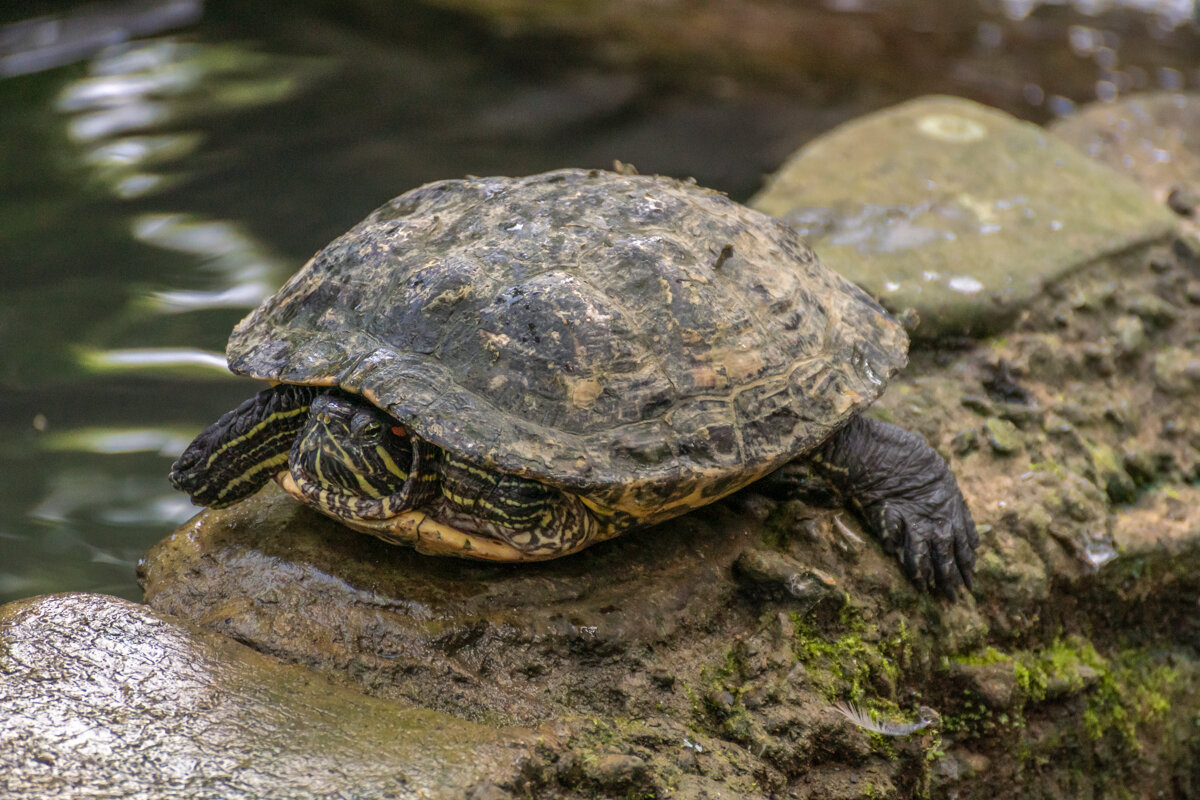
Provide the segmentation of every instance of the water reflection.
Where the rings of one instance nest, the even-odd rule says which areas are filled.
[[[82,428],[74,430],[57,431],[41,439],[41,448],[53,451],[77,451],[110,454],[149,452],[172,458],[182,451],[192,437],[190,431],[176,431],[152,428]]]
[[[70,82],[59,95],[55,107],[69,117],[68,136],[85,148],[82,161],[97,170],[97,176],[118,197],[128,200],[169,186],[169,176],[148,170],[177,163],[199,151],[206,135],[199,131],[178,130],[181,125],[243,108],[256,108],[290,99],[331,65],[327,59],[274,56],[227,44],[204,44],[164,38],[105,49],[89,65],[89,76]],[[151,135],[144,132],[154,129],[171,129]]]
[[[197,512],[186,497],[163,493],[158,482],[72,472],[59,477],[46,496],[28,512],[33,519],[59,523],[96,521],[111,525],[176,525]],[[78,543],[90,552],[92,560],[98,563],[134,565],[141,553],[135,550],[102,548],[91,544],[86,537],[79,536]]]
[[[188,25],[200,19],[203,7],[202,0],[125,0],[114,2],[88,4],[64,13],[40,17],[8,25],[0,30],[0,77],[21,75],[62,66],[87,57],[99,50],[141,36],[153,35],[165,30]]]
[[[88,371],[99,373],[140,371],[158,375],[168,372],[203,377],[219,376],[225,378],[231,377],[226,366],[226,360],[223,354],[202,350],[182,348],[139,348],[90,351],[82,350],[79,357],[80,363]]]
[[[83,162],[95,171],[105,185],[109,186],[114,195],[125,200],[161,191],[174,183],[170,175],[150,171],[155,168],[179,161],[195,153],[200,147],[202,136],[197,133],[181,133],[173,135],[129,136],[100,143],[82,154]]]
[[[215,308],[253,308],[272,292],[290,272],[291,266],[281,259],[270,254],[266,246],[256,241],[237,226],[229,222],[204,220],[181,214],[146,214],[135,217],[131,226],[133,237],[139,241],[167,250],[200,257],[203,271],[217,274],[217,287],[200,290],[158,290],[149,295],[153,307],[165,313]]]
[[[169,208],[186,196],[176,192],[204,176],[197,166],[212,163],[211,144],[214,121],[227,114],[282,102],[292,97],[324,68],[322,59],[272,56],[239,46],[164,38],[105,47],[89,62],[86,75],[66,82],[52,100],[78,164],[88,176],[80,185],[100,187],[129,210],[108,207],[106,217],[86,216],[125,230],[124,244],[108,253],[87,251],[88,234],[74,224],[64,229],[73,257],[57,270],[101,286],[107,271],[115,284],[98,292],[87,283],[50,281],[29,293],[50,309],[27,334],[43,348],[61,348],[63,356],[28,358],[27,380],[39,374],[73,382],[60,401],[32,397],[30,428],[0,430],[0,448],[16,457],[4,465],[15,504],[0,504],[0,548],[13,553],[0,577],[0,596],[10,597],[65,588],[86,588],[137,597],[132,568],[147,545],[198,510],[166,484],[165,469],[196,432],[201,414],[187,412],[187,383],[235,385],[220,351],[194,346],[199,342],[222,343],[234,319],[257,304],[295,268],[237,222]],[[125,381],[139,398],[124,409],[111,403]],[[139,262],[151,267],[136,278],[129,266]],[[22,301],[10,294],[4,304],[21,309]],[[33,283],[47,274],[29,270]],[[120,425],[123,416],[143,424]]]

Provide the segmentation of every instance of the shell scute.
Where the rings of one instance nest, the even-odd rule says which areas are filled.
[[[319,253],[277,293],[236,327],[227,350],[232,370],[278,381],[339,386],[364,395],[425,439],[476,462],[589,494],[647,522],[669,514],[670,509],[709,501],[814,446],[883,390],[886,379],[904,364],[907,340],[898,324],[863,292],[823,266],[791,228],[693,184],[656,177],[566,170],[524,178],[472,178],[427,185],[394,199]]]

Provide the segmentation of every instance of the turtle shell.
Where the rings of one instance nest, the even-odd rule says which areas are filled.
[[[815,446],[883,391],[887,379],[906,362],[907,339],[900,325],[862,290],[822,265],[794,229],[714,192],[676,179],[584,170],[563,170],[521,178],[472,178],[431,183],[397,197],[322,250],[276,293],[235,327],[226,351],[232,371],[282,383],[337,386],[363,395],[423,439],[485,467],[530,477],[579,493],[648,523],[712,501]]]

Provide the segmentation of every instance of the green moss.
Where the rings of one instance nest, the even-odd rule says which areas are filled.
[[[1140,730],[1161,722],[1171,706],[1171,689],[1179,677],[1179,671],[1170,666],[1156,663],[1142,651],[1128,651],[1117,655],[1110,669],[1105,671],[1092,694],[1084,716],[1084,726],[1088,736],[1095,741],[1103,740],[1132,752],[1141,751]]]
[[[744,673],[745,665],[745,657],[744,648],[740,642],[726,651],[725,657],[723,662],[717,670],[717,677],[724,678],[739,677]]]
[[[1088,441],[1086,444],[1095,481],[1106,493],[1112,503],[1128,503],[1137,498],[1137,488],[1132,478],[1125,469],[1123,461],[1114,448],[1107,444]]]
[[[738,703],[724,718],[721,723],[721,727],[724,734],[733,741],[745,744],[752,740],[752,719],[746,708]]]
[[[880,649],[898,669],[913,663],[914,646],[915,642],[906,620],[902,618],[895,633],[880,643]]]
[[[986,705],[973,699],[973,695],[969,694],[954,711],[948,711],[942,715],[942,728],[944,732],[955,738],[963,737],[970,738],[982,738],[990,736],[996,730],[997,726],[993,713]]]
[[[974,653],[953,655],[952,658],[955,662],[968,665],[989,665],[1007,662],[1013,660],[1012,656],[1008,655],[997,649],[989,645],[983,651]]]
[[[864,702],[869,688],[882,682],[894,687],[900,672],[894,661],[883,652],[878,644],[868,642],[858,630],[866,629],[860,617],[843,609],[842,622],[850,625],[854,631],[833,639],[824,638],[810,622],[798,614],[793,614],[793,652],[799,662],[807,668],[810,679],[828,700],[848,699],[855,702]]]
[[[1179,670],[1154,660],[1149,654],[1139,650],[1119,651],[1106,659],[1089,640],[1076,636],[1056,640],[1043,649],[1017,652],[1010,656],[990,647],[978,653],[955,656],[953,660],[964,664],[983,665],[1012,660],[1019,691],[1017,706],[1003,714],[996,714],[969,696],[954,713],[942,716],[945,731],[982,737],[1006,730],[1014,733],[1025,727],[1025,718],[1031,708],[1053,697],[1080,695],[1085,698],[1079,730],[1089,750],[1105,754],[1119,764],[1121,756],[1140,753],[1142,735],[1163,721],[1170,710],[1173,688],[1179,680]],[[1040,742],[1036,745],[1022,738],[1015,743],[1014,751],[1024,763],[1038,764],[1049,751],[1065,746],[1065,742]]]
[[[1014,672],[1020,696],[1019,703],[1031,702],[1035,703],[1044,700],[1046,687],[1046,674],[1039,669],[1033,668],[1024,663],[1018,662],[1014,664]]]
[[[1031,461],[1030,466],[1030,470],[1037,472],[1045,472],[1060,478],[1065,478],[1069,471],[1060,463],[1051,459],[1044,459]]]

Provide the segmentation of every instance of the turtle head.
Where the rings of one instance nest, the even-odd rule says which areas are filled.
[[[397,421],[367,402],[356,397],[327,393],[314,399],[309,409],[308,419],[292,447],[289,464],[292,475],[310,501],[335,514],[377,518],[397,512],[396,504],[411,504],[411,478],[415,465],[413,441]]]

